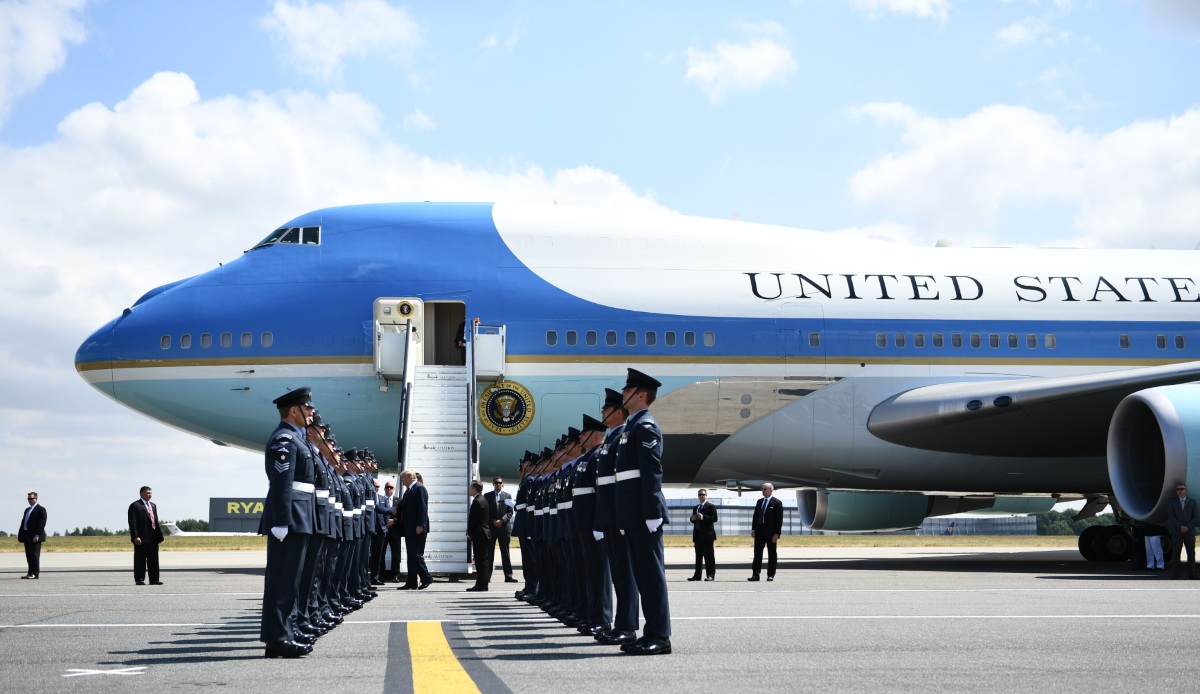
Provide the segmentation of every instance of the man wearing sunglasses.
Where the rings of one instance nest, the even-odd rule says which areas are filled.
[[[1188,562],[1188,578],[1193,579],[1197,578],[1195,571],[1195,551],[1196,527],[1200,522],[1200,511],[1195,500],[1187,496],[1187,486],[1179,482],[1176,486],[1177,500],[1168,503],[1167,528],[1171,535],[1172,543],[1171,551],[1172,559],[1172,579],[1181,579],[1179,551],[1181,545],[1185,548]]]
[[[28,508],[24,512],[21,524],[18,533],[18,540],[24,544],[28,567],[27,574],[20,578],[24,579],[38,579],[40,574],[40,558],[41,546],[45,539],[45,527],[47,519],[46,509],[38,504],[38,494],[30,491],[27,495]]]

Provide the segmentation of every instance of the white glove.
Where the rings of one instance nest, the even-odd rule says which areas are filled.
[[[515,506],[515,501],[512,499],[506,499],[504,504],[510,508],[514,508]]]
[[[273,536],[280,541],[283,541],[289,532],[289,528],[286,526],[278,526],[270,528],[270,531]]]
[[[656,532],[659,529],[663,522],[663,518],[658,518],[654,519],[650,519],[645,521],[646,526],[649,532],[652,533]]]
[[[605,536],[604,532],[600,531],[593,531],[593,536],[596,541],[602,541]]]
[[[620,529],[619,531],[622,536],[624,536],[626,533],[624,529]]]

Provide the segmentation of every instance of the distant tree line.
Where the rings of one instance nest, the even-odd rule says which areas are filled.
[[[176,522],[175,524],[181,531],[190,532],[208,532],[209,528],[208,521],[196,519],[183,519]]]
[[[66,533],[66,537],[74,537],[83,536],[87,537],[98,536],[114,536],[125,533],[122,531],[111,531],[106,528],[96,528],[91,526],[87,526],[83,528],[76,528]]]
[[[1035,515],[1037,526],[1037,535],[1073,535],[1078,536],[1085,528],[1095,525],[1111,525],[1116,522],[1112,513],[1101,514],[1077,521],[1072,519],[1076,511],[1061,512],[1053,511]]]

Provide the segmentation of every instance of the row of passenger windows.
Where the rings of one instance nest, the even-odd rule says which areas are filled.
[[[1183,350],[1186,346],[1186,338],[1182,335],[1175,335],[1173,340],[1175,349]],[[1167,349],[1168,345],[1168,339],[1166,335],[1156,335],[1156,345],[1158,349]],[[1130,347],[1129,335],[1121,335],[1121,347],[1126,349]]]
[[[891,343],[896,347],[903,348],[908,345],[909,337],[906,333],[894,333]],[[978,333],[972,333],[967,336],[970,348],[982,348],[984,336]],[[926,348],[926,334],[916,333],[911,336],[912,346],[916,348]],[[964,345],[964,335],[960,333],[952,333],[949,342],[951,347],[961,349]],[[990,348],[996,349],[1001,347],[1002,335],[993,333],[986,336]],[[1019,334],[1007,334],[1006,347],[1014,349],[1019,348],[1021,340]],[[945,336],[940,333],[932,333],[930,343],[935,348],[945,347]],[[1027,334],[1024,339],[1026,348],[1037,349],[1039,342],[1038,334]],[[876,333],[876,347],[885,348],[889,346],[889,338],[887,333]],[[1047,333],[1044,337],[1044,346],[1049,349],[1056,349],[1056,335]]]
[[[584,343],[588,346],[596,346],[599,341],[599,332],[594,330],[584,331],[583,338]],[[667,347],[675,347],[679,341],[676,331],[665,331],[663,335],[663,344]],[[567,330],[564,336],[566,346],[574,346],[579,344],[580,336],[577,330]],[[647,331],[641,336],[644,346],[656,346],[658,342],[658,336],[656,331]],[[639,342],[639,332],[631,330],[624,333],[624,345],[629,346],[637,346]],[[692,331],[684,331],[682,335],[682,345],[688,347],[694,347],[697,343],[696,333]],[[618,331],[610,330],[604,333],[604,344],[609,347],[618,345]],[[546,345],[555,346],[559,344],[559,331],[550,329],[546,334]],[[706,331],[701,334],[704,347],[713,347],[715,343],[715,333],[711,331]]]
[[[239,338],[239,345],[243,348],[249,348],[254,346],[254,335],[249,332],[242,332]],[[209,333],[204,333],[199,336],[198,343],[200,349],[210,349],[213,345],[213,335]],[[185,333],[179,336],[179,349],[191,349],[193,345],[193,335]],[[219,344],[221,348],[231,348],[233,344],[233,333],[226,332],[219,335]],[[269,332],[262,332],[259,337],[259,347],[268,348],[273,345],[273,334]],[[173,340],[172,335],[167,334],[160,337],[160,347],[165,350],[171,349]]]

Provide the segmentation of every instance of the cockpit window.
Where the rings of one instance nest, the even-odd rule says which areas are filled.
[[[311,227],[288,227],[276,229],[253,248],[255,249],[275,244],[320,245],[320,227],[313,226]]]

